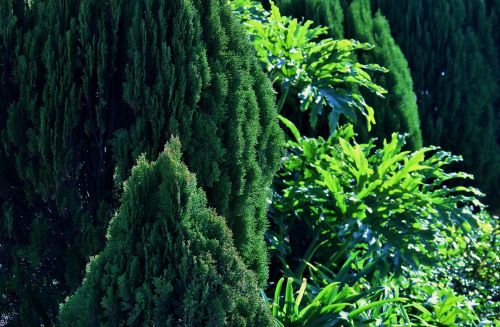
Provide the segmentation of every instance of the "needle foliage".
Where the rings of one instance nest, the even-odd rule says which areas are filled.
[[[181,161],[181,147],[178,139],[173,139],[155,162],[148,162],[143,156],[139,159],[124,187],[120,207],[111,222],[107,234],[107,242],[104,250],[91,260],[83,284],[61,307],[60,324],[65,326],[271,326],[270,313],[260,298],[255,274],[246,268],[233,245],[231,233],[222,217],[218,216],[213,209],[208,208],[204,191],[197,186],[195,177]]]
[[[52,323],[60,301],[80,284],[88,257],[103,249],[108,221],[116,209],[122,182],[127,179],[133,163],[143,152],[148,159],[155,159],[173,134],[180,138],[185,162],[207,194],[208,204],[224,217],[233,233],[234,243],[245,264],[256,273],[259,284],[263,285],[267,277],[267,258],[263,236],[267,225],[265,216],[269,186],[281,153],[282,136],[277,122],[272,87],[257,63],[251,44],[224,1],[176,0],[76,0],[5,0],[0,3],[0,176],[0,247],[2,261],[0,268],[0,312],[10,323],[26,326]]]

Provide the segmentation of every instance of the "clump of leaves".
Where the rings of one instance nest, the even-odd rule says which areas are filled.
[[[378,261],[378,269],[385,265],[388,271],[416,270],[422,264],[431,265],[443,258],[438,254],[451,238],[461,233],[465,235],[473,233],[473,228],[477,227],[479,219],[474,210],[483,206],[477,199],[481,194],[477,189],[462,186],[448,187],[447,183],[454,180],[458,183],[473,176],[463,173],[450,173],[445,170],[446,166],[462,159],[434,147],[427,147],[415,152],[402,151],[406,138],[395,133],[378,148],[373,141],[366,144],[356,144],[353,129],[350,125],[341,129],[328,139],[301,138],[297,130],[293,132],[297,140],[288,142],[288,155],[275,181],[275,193],[270,215],[273,226],[268,238],[285,271],[292,276],[301,277],[308,262],[316,262],[337,272],[348,259],[362,270]],[[282,117],[289,126],[293,124]]]
[[[429,283],[425,277],[420,284],[411,286],[411,297],[412,301],[410,305],[414,310],[409,315],[418,325],[427,326],[456,326],[458,321],[463,325],[477,322],[478,318],[474,311],[474,307],[475,303],[467,300],[465,296],[457,295],[451,288],[431,283]]]
[[[336,40],[328,37],[328,28],[319,26],[315,27],[312,21],[301,22],[295,19],[281,15],[279,9],[271,1],[271,11],[266,11],[259,2],[244,0],[233,0],[231,5],[246,27],[256,50],[257,56],[274,84],[278,84],[281,92],[278,108],[282,108],[291,89],[297,92],[301,111],[309,111],[309,122],[314,129],[318,122],[318,117],[323,114],[324,107],[329,108],[328,119],[329,128],[332,133],[336,129],[339,117],[342,113],[355,122],[357,110],[366,118],[369,130],[371,125],[375,123],[373,108],[368,105],[359,91],[360,86],[380,96],[387,91],[372,81],[368,71],[387,72],[385,68],[375,64],[362,64],[355,61],[354,52],[360,50],[369,50],[374,47],[367,43],[363,43],[353,40]]]
[[[497,312],[500,312],[500,224],[497,217],[493,217],[484,211],[482,214],[482,220],[476,237],[471,237],[459,247],[457,253],[448,260],[449,266],[434,271],[432,278],[438,280],[447,280],[459,294],[464,294],[467,298],[475,301],[477,305],[475,309],[483,321],[496,321],[500,326],[500,317]],[[456,241],[462,239],[455,237]]]
[[[338,282],[331,283],[319,290],[313,288],[308,297],[307,280],[304,278],[296,295],[293,287],[294,279],[288,278],[285,286],[284,295],[282,290],[285,279],[281,278],[276,286],[272,306],[272,313],[277,322],[277,326],[359,326],[378,321],[382,322],[384,318],[395,313],[394,309],[385,311],[383,307],[390,304],[406,302],[406,298],[396,297],[384,297],[383,287],[363,290],[357,284],[352,287]]]
[[[343,283],[337,274],[309,265],[319,273],[307,283],[304,277],[299,290],[294,292],[293,284],[300,284],[298,280],[293,278],[288,278],[284,292],[283,288],[284,278],[279,279],[274,291],[274,300],[272,304],[272,312],[279,326],[434,326],[455,326],[459,325],[476,326],[479,322],[485,326],[489,326],[487,321],[480,321],[475,311],[476,303],[457,293],[447,284],[428,280],[428,271],[412,272],[410,277],[378,274],[369,281],[359,275],[355,282]]]

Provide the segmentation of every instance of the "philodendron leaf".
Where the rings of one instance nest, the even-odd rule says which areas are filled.
[[[351,96],[347,94],[342,94],[332,88],[323,88],[319,90],[319,94],[326,99],[326,101],[330,106],[333,110],[346,115],[349,119],[355,122],[356,120],[356,115],[354,111],[351,106],[353,106],[353,100]]]
[[[257,56],[273,83],[281,83],[286,80],[290,80],[290,88],[299,90],[300,111],[308,111],[314,105],[310,113],[310,119],[311,127],[315,128],[317,124],[322,105],[328,103],[333,112],[328,117],[330,132],[334,132],[337,126],[338,119],[341,114],[346,115],[352,122],[356,122],[356,111],[360,111],[367,120],[369,130],[374,121],[373,109],[366,103],[363,96],[358,89],[362,87],[379,96],[383,96],[386,92],[383,88],[372,81],[369,72],[387,72],[384,68],[377,65],[357,63],[353,54],[357,51],[364,51],[372,49],[373,45],[352,40],[336,40],[328,37],[328,28],[314,25],[313,21],[300,21],[295,18],[282,16],[277,6],[271,1],[271,11],[265,11],[259,2],[246,3],[241,1],[230,1],[233,9],[242,20],[257,51]],[[282,92],[279,109],[284,104],[284,100],[288,97],[288,92]],[[324,94],[318,95],[318,89],[324,89]],[[258,9],[252,11],[252,5]]]
[[[299,142],[301,138],[301,135],[299,131],[295,125],[289,120],[283,116],[282,115],[278,115],[279,120],[288,128],[294,137],[295,139],[295,141]]]
[[[322,115],[323,109],[323,101],[321,97],[317,97],[311,102],[310,107],[311,108],[309,118],[310,124],[312,128],[316,128],[319,116]]]
[[[340,112],[336,111],[337,110],[332,110],[328,116],[328,120],[329,126],[330,131],[335,131],[336,127],[337,128],[340,115]]]

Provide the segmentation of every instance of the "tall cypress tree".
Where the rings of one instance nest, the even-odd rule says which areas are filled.
[[[500,198],[500,167],[498,163],[499,143],[494,130],[498,128],[498,115],[495,104],[498,100],[498,54],[493,37],[496,26],[492,25],[491,16],[495,6],[485,6],[485,1],[469,0],[416,0],[402,1],[374,0],[388,18],[396,39],[407,57],[412,73],[415,85],[422,124],[423,139],[426,144],[436,144],[464,157],[463,169],[474,174],[480,189],[487,194],[489,204],[496,204]]]
[[[275,118],[274,96],[269,82],[260,70],[246,37],[223,0],[198,1],[184,0],[77,0],[5,0],[0,5],[2,13],[0,40],[0,93],[1,180],[5,182],[0,188],[0,249],[2,256],[0,271],[0,316],[7,316],[11,325],[51,325],[57,309],[57,303],[80,284],[87,258],[102,249],[106,227],[113,211],[123,182],[136,158],[143,152],[147,158],[155,158],[171,135],[179,135],[185,160],[190,170],[198,175],[198,183],[206,191],[209,205],[225,218],[234,236],[234,244],[247,267],[256,272],[260,286],[266,281],[267,268],[263,234],[266,227],[265,213],[268,188],[279,159],[282,135]]]
[[[408,139],[408,146],[412,149],[419,149],[422,145],[422,137],[420,127],[420,123],[415,93],[413,91],[413,83],[406,58],[392,37],[389,24],[379,11],[373,16],[370,0],[352,0],[346,10],[346,37],[355,39],[375,45],[375,48],[360,57],[361,62],[373,62],[378,63],[387,68],[389,72],[375,77],[375,81],[390,92],[384,100],[369,93],[364,96],[369,104],[375,108],[377,124],[371,132],[360,130],[365,139],[375,136],[381,139],[387,138],[391,132],[396,131],[409,134]]]
[[[500,108],[500,33],[498,33],[498,26],[500,26],[500,0],[485,0],[486,12],[489,17],[487,28],[482,29],[483,40],[489,41],[486,46],[488,58],[488,62],[494,72],[489,75],[495,79],[496,85],[494,108],[496,113],[494,118],[495,122],[494,128],[496,137],[496,145],[495,152],[490,154],[495,162],[497,162],[497,168],[500,161],[500,110],[497,109]],[[492,205],[493,213],[499,215],[500,213],[500,205],[499,201],[500,197],[500,191],[497,187],[489,191],[490,202]],[[500,172],[496,172],[499,176],[497,180],[500,180]],[[483,20],[481,26],[485,26],[486,24]],[[478,19],[483,18],[480,13]],[[488,37],[483,35],[491,35]]]
[[[231,234],[222,217],[217,216],[213,210],[206,207],[207,203],[203,189],[197,188],[195,177],[181,161],[179,140],[172,140],[154,163],[150,163],[144,158],[139,159],[124,187],[124,192],[119,210],[111,222],[107,234],[108,241],[103,251],[91,261],[82,286],[61,306],[60,321],[62,326],[221,326],[271,326],[271,316],[259,294],[255,274],[246,268],[233,245]]]
[[[367,63],[376,63],[389,69],[388,73],[375,76],[374,81],[388,90],[388,94],[382,99],[368,92],[363,94],[369,105],[375,108],[376,124],[369,133],[360,123],[357,128],[361,138],[367,140],[372,137],[387,138],[395,131],[409,134],[408,145],[411,149],[419,149],[422,145],[422,139],[417,105],[410,73],[406,59],[391,35],[389,24],[380,13],[373,14],[369,0],[336,0],[330,1],[308,0],[283,0],[278,3],[285,14],[312,20],[316,23],[330,28],[331,37],[340,38],[350,38],[373,44],[375,48],[359,56],[359,61]]]

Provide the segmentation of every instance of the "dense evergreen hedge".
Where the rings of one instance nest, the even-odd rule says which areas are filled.
[[[0,270],[0,315],[6,317],[15,325],[52,325],[59,301],[80,284],[87,258],[102,249],[108,221],[115,210],[121,187],[137,157],[144,152],[147,158],[156,158],[171,135],[176,135],[181,139],[183,156],[190,170],[197,175],[199,185],[206,191],[209,205],[225,218],[233,233],[235,246],[247,267],[256,272],[259,285],[263,285],[267,275],[267,260],[263,237],[266,226],[265,214],[268,189],[280,155],[282,138],[275,116],[274,97],[270,83],[261,71],[247,38],[223,0],[109,0],[6,0],[0,2],[0,173],[0,255],[2,259]]]

